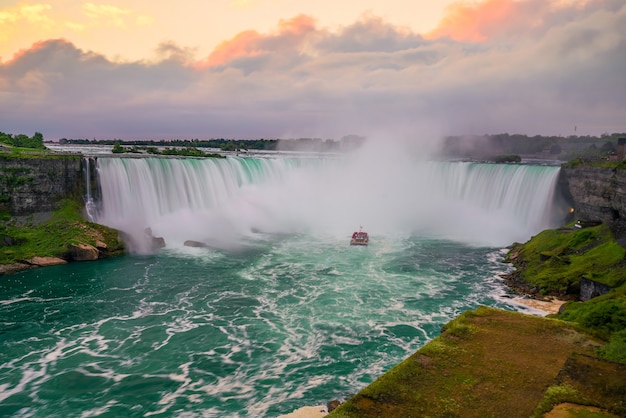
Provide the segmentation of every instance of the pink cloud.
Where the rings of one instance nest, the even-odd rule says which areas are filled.
[[[433,38],[448,37],[457,41],[463,41],[478,42],[487,40],[495,29],[504,24],[510,24],[510,20],[515,20],[519,2],[511,0],[486,0],[480,3],[474,3],[460,2],[454,3],[448,7],[446,16],[442,19],[437,28],[427,35],[428,38]]]
[[[433,39],[445,37],[462,42],[482,42],[490,40],[507,39],[512,39],[544,33],[552,27],[575,20],[580,17],[600,9],[619,9],[619,0],[582,0],[569,2],[550,0],[484,0],[476,3],[461,1],[454,3],[448,7],[446,16],[442,19],[437,28],[426,35],[427,39]]]
[[[61,38],[56,40],[49,40],[39,41],[32,44],[30,48],[24,48],[17,51],[9,61],[5,62],[6,65],[13,63],[11,62],[16,62],[29,55],[39,50],[46,50],[51,43],[65,44],[70,45],[72,44],[65,39]]]
[[[301,40],[309,33],[315,31],[315,22],[313,18],[305,15],[300,15],[291,19],[281,20],[278,25],[278,29],[276,33],[268,34],[262,34],[254,30],[250,30],[241,32],[231,39],[223,42],[217,46],[207,59],[200,62],[198,67],[211,67],[222,66],[237,59],[253,57],[276,51],[278,48],[286,46],[292,48],[300,44]],[[285,45],[284,39],[291,39],[290,45]]]

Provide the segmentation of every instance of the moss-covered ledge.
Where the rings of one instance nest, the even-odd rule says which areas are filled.
[[[16,272],[21,270],[66,262],[104,258],[122,254],[126,250],[118,231],[96,223],[88,222],[83,219],[81,206],[74,200],[65,200],[59,203],[59,209],[51,213],[42,220],[33,215],[19,218],[5,214],[0,224],[0,275]]]
[[[350,417],[517,417],[543,416],[545,412],[563,401],[564,397],[558,395],[561,381],[557,379],[565,365],[575,367],[569,359],[573,354],[593,356],[602,343],[583,331],[578,325],[554,319],[532,316],[480,306],[476,311],[468,311],[446,325],[440,335],[414,354],[393,368],[328,415],[333,418]],[[603,416],[622,416],[626,411],[626,379],[617,380],[611,375],[611,394],[589,396],[590,392],[583,395],[575,390],[568,390],[565,398],[568,402],[597,408]],[[589,369],[581,368],[579,373],[586,373]]]
[[[506,260],[514,265],[517,269],[506,278],[506,284],[522,293],[527,293],[535,297],[554,296],[576,300],[579,296],[581,279],[589,279],[612,288],[617,288],[626,282],[626,249],[617,242],[608,227],[604,224],[589,227],[579,228],[576,223],[562,228],[542,231],[524,244],[517,243],[512,246]]]

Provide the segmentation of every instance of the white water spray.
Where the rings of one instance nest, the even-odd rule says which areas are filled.
[[[330,234],[340,238],[347,237],[362,224],[373,237],[393,234],[419,234],[437,238],[455,240],[476,245],[503,246],[515,241],[523,241],[543,229],[553,226],[552,201],[559,167],[415,161],[401,155],[388,159],[378,154],[370,157],[362,154],[351,158],[337,159],[231,158],[223,159],[123,158],[99,158],[97,162],[102,198],[98,222],[120,229],[139,240],[147,227],[156,235],[164,237],[168,247],[182,246],[186,240],[198,241],[217,248],[235,248],[251,240],[282,234]],[[149,251],[147,247],[137,246],[136,251]]]

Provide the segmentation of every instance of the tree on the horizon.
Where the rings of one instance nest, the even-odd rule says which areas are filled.
[[[14,135],[2,132],[0,132],[0,143],[15,147],[37,149],[45,149],[43,133],[36,132],[31,138],[27,135],[23,134],[18,134]]]

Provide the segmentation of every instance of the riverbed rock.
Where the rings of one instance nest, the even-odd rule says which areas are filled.
[[[29,264],[40,267],[50,266],[63,264],[67,264],[67,261],[63,259],[55,257],[41,257],[37,256],[25,261]]]
[[[68,250],[70,258],[75,261],[92,261],[98,259],[98,250],[94,246],[87,244],[68,244]]]
[[[28,269],[33,267],[34,266],[24,263],[13,263],[11,264],[6,264],[0,265],[0,275],[6,275],[14,273],[20,271]]]
[[[184,242],[184,246],[191,247],[200,248],[204,248],[208,245],[202,242],[192,240],[188,240]]]
[[[144,232],[150,243],[152,250],[156,250],[159,249],[164,248],[166,247],[166,243],[164,238],[162,237],[155,237],[152,232],[152,229],[149,227],[144,229]]]
[[[612,290],[610,286],[600,283],[590,279],[582,278],[580,284],[580,300],[584,302],[589,300],[595,297],[600,296],[609,292]]]
[[[340,406],[341,402],[337,400],[333,400],[327,403],[327,410],[329,413],[333,411],[335,409]]]
[[[154,249],[158,249],[166,247],[166,243],[164,238],[162,237],[152,237],[152,248]]]

